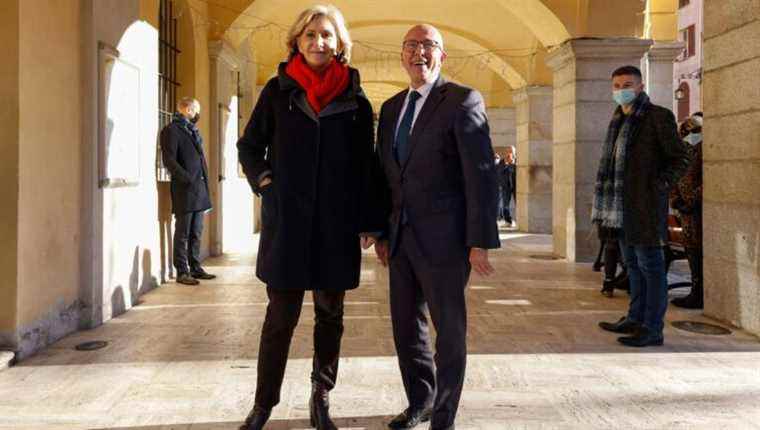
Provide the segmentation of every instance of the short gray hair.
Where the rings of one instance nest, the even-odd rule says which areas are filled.
[[[287,35],[286,43],[286,47],[288,51],[288,61],[298,54],[297,38],[301,35],[306,27],[315,19],[321,17],[327,18],[335,28],[336,36],[338,40],[336,56],[338,61],[345,64],[350,62],[352,46],[353,44],[346,26],[344,18],[340,11],[335,6],[329,5],[314,5],[301,12],[296,20],[290,28]]]
[[[200,107],[200,105],[199,101],[191,97],[182,97],[177,103],[177,108],[179,109],[183,109],[188,107],[192,105]]]

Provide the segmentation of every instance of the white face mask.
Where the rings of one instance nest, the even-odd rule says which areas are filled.
[[[687,135],[685,139],[686,142],[693,146],[701,142],[702,142],[702,133],[692,133],[688,135]]]

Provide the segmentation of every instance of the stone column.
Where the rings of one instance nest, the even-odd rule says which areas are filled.
[[[515,108],[488,108],[487,111],[490,134],[492,145],[495,151],[503,155],[505,147],[512,145],[516,145],[515,112]]]
[[[552,229],[552,102],[553,88],[546,86],[530,86],[516,90],[513,94],[516,112],[517,146],[518,161],[516,210],[518,223],[520,230],[532,233],[551,233]]]
[[[679,41],[677,42],[655,42],[644,55],[641,62],[642,70],[645,81],[645,90],[650,97],[652,103],[665,107],[674,111],[676,110],[674,97],[673,78],[674,60],[682,51],[684,47],[684,43]]]
[[[225,133],[223,119],[225,115],[236,114],[229,111],[230,98],[237,95],[237,84],[236,73],[240,68],[240,62],[234,50],[225,41],[210,41],[208,44],[209,48],[210,70],[210,93],[209,106],[204,107],[203,112],[210,117],[209,142],[205,149],[209,170],[209,188],[211,200],[214,209],[209,216],[210,250],[210,255],[221,255],[223,248],[223,189],[221,185],[220,176],[223,172]]]
[[[602,146],[610,119],[615,107],[611,97],[611,73],[618,67],[625,65],[639,65],[643,54],[649,49],[653,41],[633,38],[611,38],[607,39],[570,39],[549,53],[546,62],[554,72],[553,113],[553,188],[552,192],[554,253],[571,261],[592,261],[598,250],[598,241],[592,229],[590,218],[596,174]]]
[[[760,8],[755,0],[727,0],[720,2],[705,2],[704,7],[704,72],[703,90],[705,111],[703,153],[703,200],[704,284],[705,314],[738,326],[756,335],[760,335],[760,206],[760,140],[758,136],[760,87],[757,83],[757,73],[760,68],[760,51],[757,43],[751,43],[760,33]]]

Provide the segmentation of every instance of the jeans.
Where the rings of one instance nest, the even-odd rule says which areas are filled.
[[[654,335],[662,335],[664,324],[664,317],[667,309],[668,299],[667,275],[665,268],[665,260],[663,248],[659,246],[635,246],[627,245],[624,239],[620,239],[620,246],[625,264],[628,271],[630,283],[630,302],[628,316],[629,320],[640,323]]]

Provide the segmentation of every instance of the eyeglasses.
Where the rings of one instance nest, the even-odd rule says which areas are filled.
[[[415,40],[408,40],[403,42],[402,46],[404,51],[411,52],[416,52],[421,45],[424,51],[425,52],[432,52],[435,48],[439,48],[440,44],[436,41],[430,40],[421,41]]]

